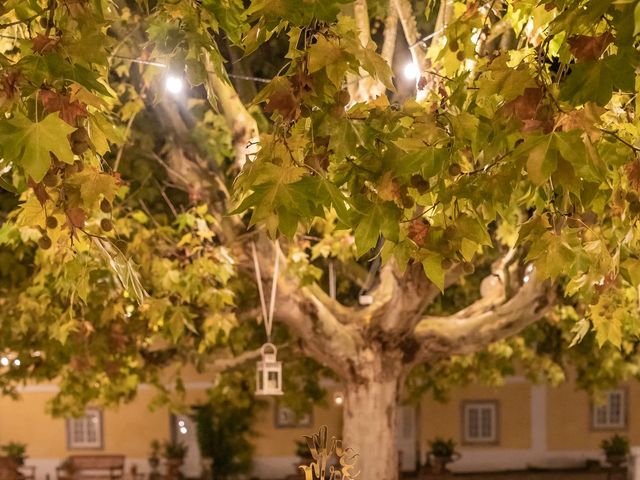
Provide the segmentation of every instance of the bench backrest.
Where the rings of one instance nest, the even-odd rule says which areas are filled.
[[[69,468],[74,471],[85,470],[106,470],[119,468],[124,469],[125,457],[124,455],[73,455],[68,458],[69,464]]]
[[[17,466],[12,458],[6,457],[0,457],[0,480],[17,480],[18,477]]]

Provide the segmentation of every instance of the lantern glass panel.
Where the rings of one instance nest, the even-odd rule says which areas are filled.
[[[270,370],[268,373],[268,387],[270,390],[279,389],[280,382],[279,373],[277,370]]]

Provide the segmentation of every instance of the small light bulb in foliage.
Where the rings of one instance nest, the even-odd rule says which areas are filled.
[[[184,83],[183,79],[175,75],[168,75],[165,81],[165,87],[168,92],[174,95],[178,95],[183,91],[184,87]]]
[[[420,73],[419,68],[413,61],[410,61],[404,68],[403,73],[404,77],[408,80],[416,80]]]

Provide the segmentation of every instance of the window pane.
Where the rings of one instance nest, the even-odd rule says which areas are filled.
[[[470,407],[468,410],[468,431],[470,439],[477,439],[479,436],[479,426],[478,409],[474,407]]]
[[[84,442],[84,424],[82,419],[71,419],[72,428],[73,442],[80,443]]]
[[[492,410],[490,407],[482,408],[482,416],[481,437],[484,439],[491,439],[493,435],[492,434]]]
[[[100,412],[90,408],[86,413],[84,417],[78,418],[70,418],[67,422],[69,445],[72,448],[92,448],[101,447],[101,429],[102,429]]]
[[[90,444],[96,443],[97,439],[97,426],[98,418],[93,414],[85,417],[86,429],[87,434],[86,435],[86,442]]]
[[[612,392],[609,396],[609,423],[612,425],[621,425],[622,409],[622,401],[620,392]]]
[[[606,405],[602,405],[604,406],[600,406],[596,407],[596,420],[597,424],[606,424],[607,422],[608,413]]]

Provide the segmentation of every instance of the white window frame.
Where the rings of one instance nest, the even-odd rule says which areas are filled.
[[[462,424],[463,434],[462,436],[464,444],[497,444],[499,440],[498,429],[498,415],[499,411],[498,402],[494,400],[486,400],[484,401],[471,401],[463,402],[462,409]],[[478,423],[482,422],[482,415],[488,412],[490,416],[490,432],[484,435],[479,425],[476,433],[472,431],[472,427],[470,419],[472,412],[475,412]]]
[[[103,418],[102,411],[97,408],[86,408],[84,416],[76,418],[66,418],[67,440],[67,445],[69,450],[76,449],[103,449]],[[86,438],[87,431],[90,424],[95,430],[95,434],[93,439]],[[85,438],[81,438],[77,438],[76,432],[81,431]]]
[[[627,393],[626,389],[620,388],[604,392],[605,400],[603,404],[592,404],[592,428],[598,430],[606,430],[625,429],[627,425]],[[613,406],[617,403],[617,411],[613,411]]]

